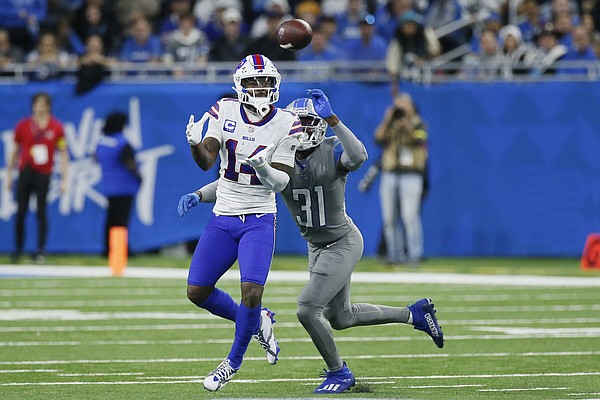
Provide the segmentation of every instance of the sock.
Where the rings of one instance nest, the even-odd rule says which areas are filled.
[[[230,352],[228,357],[230,361],[230,365],[236,370],[240,368],[245,353],[255,331],[260,317],[261,306],[251,309],[248,308],[242,304],[240,304],[238,309],[235,330],[235,338]]]
[[[237,317],[238,309],[238,305],[229,294],[215,287],[213,291],[209,296],[200,306],[201,308],[205,309],[213,314],[235,322]]]
[[[407,324],[413,324],[413,317],[412,312],[409,311],[409,317],[407,321]]]

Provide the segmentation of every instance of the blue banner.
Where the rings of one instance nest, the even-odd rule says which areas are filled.
[[[429,134],[431,192],[423,207],[426,256],[575,256],[580,254],[588,233],[600,231],[600,131],[600,83],[477,84],[457,83],[428,87],[406,85],[402,88],[412,94],[427,125]],[[49,215],[48,252],[101,252],[106,200],[97,190],[102,174],[92,158],[105,116],[114,110],[126,111],[130,121],[126,134],[136,150],[143,178],[130,225],[131,251],[142,252],[197,238],[208,220],[212,206],[204,203],[182,218],[177,215],[177,204],[181,195],[196,189],[217,178],[217,169],[203,172],[194,164],[184,132],[190,113],[200,117],[219,97],[232,92],[230,85],[185,84],[104,84],[83,96],[76,96],[72,84],[42,83],[23,85],[0,85],[0,181],[0,252],[11,252],[14,247],[14,219],[16,204],[12,193],[6,190],[6,160],[12,145],[13,129],[19,119],[29,115],[31,95],[43,90],[53,96],[53,114],[64,123],[70,155],[69,189],[61,194],[54,178],[49,197]],[[370,164],[376,161],[380,152],[372,139],[374,131],[391,101],[387,84],[328,83],[317,85],[327,93],[337,114],[364,141],[370,157],[365,166],[350,175],[347,185],[347,211],[361,229],[365,238],[365,255],[374,255],[380,238],[381,222],[377,181],[368,193],[360,193],[356,187]],[[280,198],[276,250],[281,253],[305,253],[306,246]],[[316,84],[284,82],[278,106],[283,107]],[[35,249],[36,223],[33,213],[26,220],[26,246],[28,251]]]

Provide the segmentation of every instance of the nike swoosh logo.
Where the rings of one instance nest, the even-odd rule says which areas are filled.
[[[264,214],[256,214],[256,217],[257,219],[262,217],[268,214],[266,213],[262,213]]]

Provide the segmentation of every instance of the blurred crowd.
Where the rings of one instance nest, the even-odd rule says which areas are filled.
[[[62,68],[75,66],[92,71],[118,64],[145,63],[201,65],[221,61],[238,61],[248,54],[262,53],[274,61],[383,61],[394,82],[406,68],[421,65],[437,57],[463,64],[452,72],[464,77],[491,78],[515,74],[586,73],[585,65],[560,70],[555,63],[562,60],[577,61],[597,60],[600,50],[600,12],[597,0],[252,0],[3,0],[0,4],[0,70],[8,71],[15,62],[41,68],[37,79],[50,79]],[[280,22],[295,17],[305,19],[313,28],[313,42],[300,52],[281,49],[275,40]]]

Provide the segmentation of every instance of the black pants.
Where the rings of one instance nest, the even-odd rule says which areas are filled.
[[[46,202],[50,180],[50,176],[32,171],[30,168],[26,168],[19,173],[16,196],[18,208],[16,218],[16,225],[15,229],[16,235],[16,252],[21,253],[23,249],[25,237],[25,219],[28,209],[30,196],[35,193],[37,198],[38,241],[37,246],[38,252],[43,253],[45,249],[47,234]]]
[[[134,197],[130,195],[126,195],[124,196],[116,196],[108,197],[108,209],[105,224],[104,251],[104,256],[108,255],[109,243],[109,232],[111,227],[118,226],[127,227],[130,215],[130,213]]]

